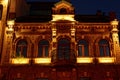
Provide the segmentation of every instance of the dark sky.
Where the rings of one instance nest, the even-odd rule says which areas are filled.
[[[97,10],[102,10],[100,11],[104,12],[107,16],[109,12],[112,11],[116,12],[116,14],[119,20],[120,18],[120,0],[71,0],[72,3],[75,8],[76,14],[95,14]],[[58,0],[27,0],[30,1],[60,1]]]

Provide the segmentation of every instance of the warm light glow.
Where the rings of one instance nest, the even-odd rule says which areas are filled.
[[[52,29],[52,36],[56,36],[56,29]]]
[[[14,20],[11,20],[7,21],[8,28],[9,30],[13,30],[13,27],[15,23]]]
[[[2,4],[7,4],[8,2],[8,0],[2,0]]]
[[[93,63],[93,58],[91,57],[77,57],[77,63]]]
[[[115,62],[115,58],[113,57],[100,57],[98,58],[97,58],[99,63],[114,63]]]
[[[115,20],[111,21],[111,25],[116,26],[118,25],[119,21],[118,22],[116,18]]]
[[[47,64],[51,63],[51,58],[35,58],[34,61],[35,59],[35,63],[40,64]]]
[[[8,20],[7,23],[8,26],[11,25],[13,26],[15,22],[13,21],[15,20]]]
[[[53,17],[52,21],[57,21],[62,20],[75,21],[74,19],[74,15],[53,15]]]
[[[12,64],[29,64],[29,60],[30,59],[21,57],[19,58],[12,58],[11,61]]]
[[[75,36],[75,28],[74,28],[72,29],[71,30],[71,36]]]

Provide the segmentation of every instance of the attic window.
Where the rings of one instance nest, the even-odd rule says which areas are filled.
[[[64,8],[61,8],[60,11],[61,14],[66,14],[67,12],[68,11]]]

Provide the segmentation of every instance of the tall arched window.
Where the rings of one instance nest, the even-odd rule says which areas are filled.
[[[101,57],[106,56],[110,56],[110,52],[109,45],[108,41],[104,39],[103,39],[99,41],[99,47],[100,55]]]
[[[38,44],[38,57],[48,57],[49,55],[49,42],[46,40],[41,40]]]
[[[89,56],[89,53],[88,42],[84,40],[80,40],[78,43],[78,56]]]
[[[22,39],[23,40],[19,40],[17,43],[16,50],[16,56],[20,56],[27,57],[27,46],[28,44],[26,40]]]
[[[69,53],[70,49],[70,41],[67,39],[63,38],[59,40],[58,43],[58,58],[61,59],[69,59],[70,57],[70,51]]]

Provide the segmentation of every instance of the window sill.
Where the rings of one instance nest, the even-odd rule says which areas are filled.
[[[34,61],[36,64],[50,64],[51,62],[51,58],[35,58]]]
[[[91,57],[77,57],[77,63],[93,63],[93,59],[95,58]]]
[[[116,58],[114,57],[98,57],[97,59],[99,63],[114,63]]]
[[[10,59],[10,63],[15,64],[29,64],[30,59],[29,58],[19,57],[17,58],[12,58]]]

